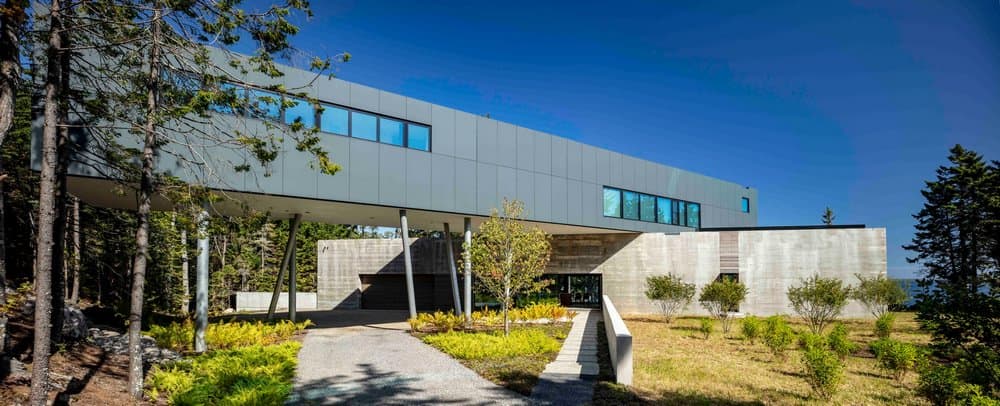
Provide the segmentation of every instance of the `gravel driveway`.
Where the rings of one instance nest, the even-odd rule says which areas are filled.
[[[407,331],[406,312],[369,310],[341,310],[322,312],[300,312],[300,320],[308,318],[318,325],[308,331],[298,357],[299,365],[290,404],[443,404],[528,404],[527,398],[491,383],[448,356],[412,337]]]

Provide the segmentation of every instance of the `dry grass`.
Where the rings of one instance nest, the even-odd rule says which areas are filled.
[[[847,358],[844,380],[837,394],[829,402],[812,399],[810,387],[802,377],[801,350],[790,350],[786,361],[776,360],[761,343],[751,344],[740,337],[738,320],[729,335],[724,335],[718,326],[707,341],[698,331],[698,318],[680,318],[669,324],[656,319],[631,317],[626,322],[634,337],[634,369],[633,394],[646,401],[662,404],[882,404],[904,405],[928,404],[915,394],[916,373],[909,373],[900,383],[878,368],[872,355],[867,352],[867,344],[875,339],[872,320],[846,320],[850,339],[861,344],[861,351]],[[899,314],[892,338],[923,345],[929,342],[929,336],[919,330],[913,314]],[[793,320],[792,327],[798,331],[806,331],[805,324]]]

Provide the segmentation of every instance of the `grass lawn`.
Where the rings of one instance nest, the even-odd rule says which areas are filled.
[[[829,402],[811,398],[811,389],[802,376],[801,352],[796,344],[785,361],[776,360],[762,343],[751,344],[740,337],[739,321],[734,322],[729,336],[723,334],[720,326],[716,325],[713,335],[707,340],[698,331],[698,318],[680,318],[669,324],[653,318],[626,318],[626,322],[633,335],[634,376],[632,389],[602,381],[595,391],[595,404],[647,403],[664,404],[882,404],[905,405],[928,404],[915,394],[917,375],[912,371],[899,382],[877,366],[875,359],[867,350],[867,344],[875,339],[872,320],[845,320],[850,339],[860,344],[862,349],[846,359],[844,378],[837,394]],[[929,343],[929,335],[919,330],[912,313],[900,313],[891,338],[922,345]],[[804,324],[794,320],[790,323],[796,331],[808,330]]]
[[[519,393],[529,395],[546,365],[555,359],[573,323],[558,323],[549,325],[513,326],[510,337],[503,337],[503,331],[469,332],[454,332],[433,334],[415,334],[426,343],[457,359],[466,366],[492,382]]]

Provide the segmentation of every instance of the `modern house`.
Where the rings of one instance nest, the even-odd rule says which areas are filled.
[[[789,312],[784,289],[813,272],[854,282],[854,274],[874,275],[886,273],[885,229],[857,227],[758,227],[758,190],[749,187],[588,145],[580,142],[339,79],[331,79],[286,66],[281,84],[321,101],[317,105],[295,96],[262,90],[272,79],[251,72],[226,85],[251,98],[267,94],[276,102],[262,102],[245,112],[219,108],[200,128],[176,128],[177,140],[157,155],[157,170],[225,193],[233,201],[212,207],[221,214],[237,214],[239,204],[270,213],[273,218],[289,218],[297,214],[307,221],[397,227],[442,231],[448,224],[474,231],[505,198],[524,201],[527,221],[553,235],[553,258],[548,270],[563,298],[574,305],[599,305],[601,293],[609,296],[624,313],[653,311],[643,294],[646,276],[672,272],[700,285],[721,277],[737,278],[749,286],[750,296],[740,311],[761,314]],[[408,243],[397,240],[359,240],[323,241],[319,246],[318,296],[320,308],[446,308],[454,305],[447,244],[444,240],[420,239]],[[198,137],[199,132],[282,132],[292,123],[318,129],[322,146],[343,169],[333,176],[319,173],[309,153],[296,150],[292,137],[285,137],[277,160],[265,168],[255,165],[241,144]],[[129,192],[118,193],[98,144],[83,134],[76,134],[79,150],[70,169],[69,190],[89,204],[134,209],[136,200]],[[223,68],[232,56],[217,51],[217,64]],[[138,139],[123,135],[120,143],[137,146]],[[39,166],[37,130],[32,165]],[[157,207],[168,208],[166,200],[157,198]],[[860,309],[850,307],[848,313],[861,316]],[[414,292],[408,305],[407,286]],[[244,163],[250,171],[237,170]]]

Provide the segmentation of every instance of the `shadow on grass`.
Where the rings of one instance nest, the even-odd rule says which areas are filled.
[[[704,405],[726,405],[730,406],[763,405],[764,403],[757,401],[742,401],[729,399],[698,393],[684,393],[676,391],[663,391],[647,398],[640,395],[626,386],[604,381],[596,384],[593,405],[601,406],[606,405]]]

